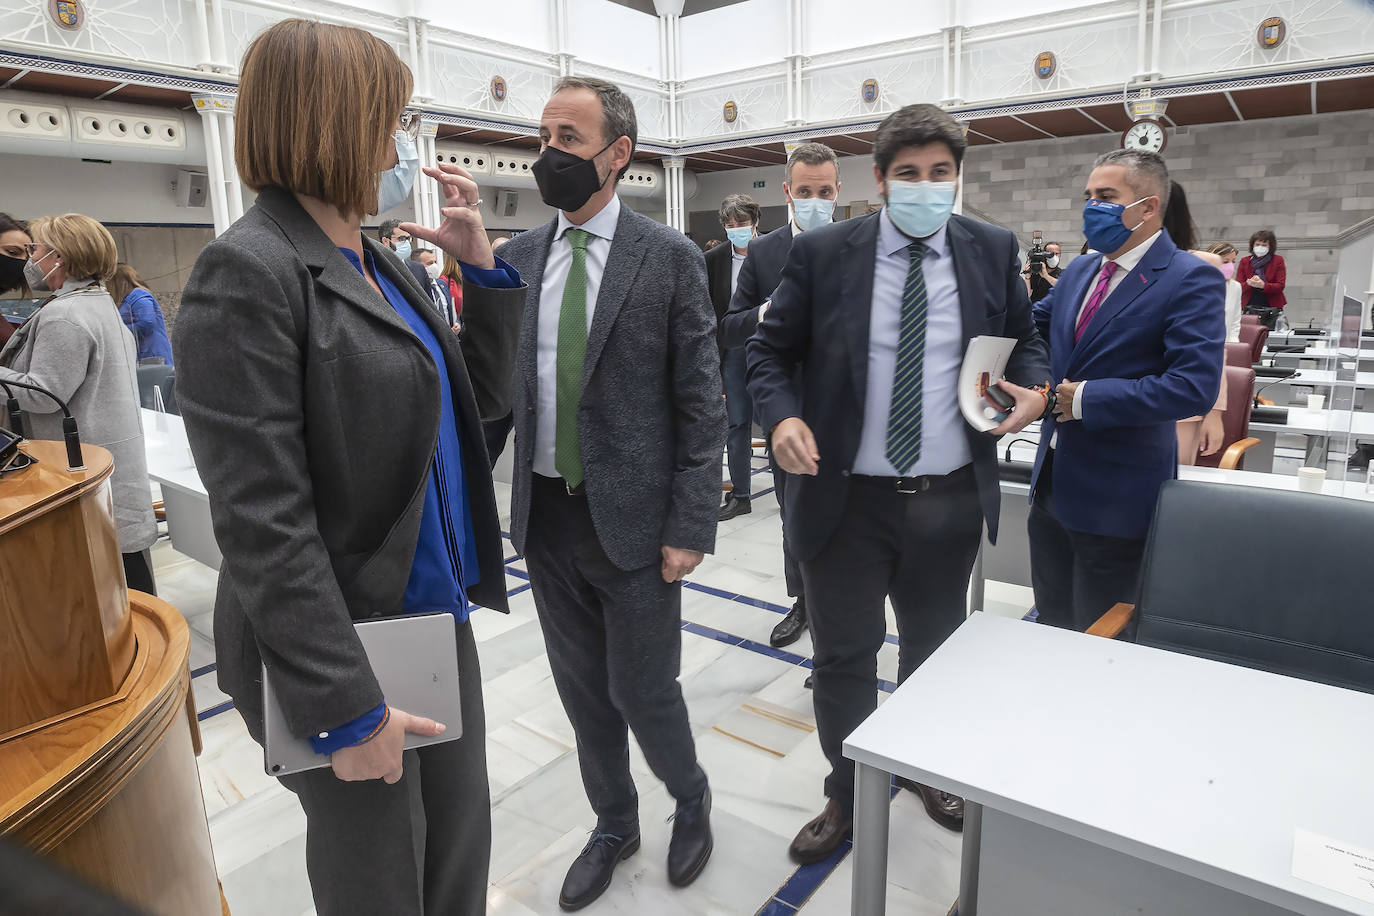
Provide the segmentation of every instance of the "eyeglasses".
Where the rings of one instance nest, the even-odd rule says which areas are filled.
[[[412,111],[406,111],[401,116],[399,120],[401,129],[408,139],[413,142],[417,140],[420,133],[422,120],[422,116],[420,112]]]

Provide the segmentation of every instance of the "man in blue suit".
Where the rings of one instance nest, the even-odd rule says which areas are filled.
[[[819,740],[832,768],[823,785],[829,803],[795,838],[788,852],[802,864],[824,861],[842,844],[852,827],[854,767],[843,755],[842,742],[877,706],[877,655],[885,639],[885,603],[891,600],[899,634],[899,681],[912,673],[965,620],[968,583],[985,525],[995,540],[1000,498],[995,439],[966,424],[957,402],[957,380],[969,338],[983,334],[1017,340],[1005,376],[1021,385],[1003,384],[1015,407],[993,434],[1015,433],[1044,414],[1048,398],[1036,389],[1050,378],[1046,349],[1036,332],[1012,232],[952,214],[966,138],[951,116],[932,105],[910,105],[885,118],[875,137],[874,172],[885,207],[879,212],[807,231],[793,240],[780,284],[747,347],[749,387],[778,464],[789,474],[783,534],[801,564],[813,635],[815,711]],[[955,830],[963,828],[963,799],[909,781],[936,822]]]
[[[1033,480],[1029,530],[1035,600],[1041,622],[1082,631],[1117,602],[1134,602],[1145,538],[1161,484],[1177,475],[1176,421],[1208,412],[1219,392],[1225,342],[1224,280],[1216,269],[1177,247],[1161,227],[1171,185],[1165,162],[1156,153],[1117,149],[1098,158],[1085,187],[1084,234],[1095,253],[1076,259],[1034,311],[1037,329],[1049,344],[1053,379],[1057,380],[1052,415],[1043,423]]]

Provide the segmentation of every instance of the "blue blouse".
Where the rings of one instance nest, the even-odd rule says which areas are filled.
[[[461,622],[469,617],[466,589],[481,580],[466,482],[464,477],[460,427],[441,344],[418,311],[383,273],[376,270],[371,252],[363,249],[368,268],[388,302],[424,344],[439,371],[441,404],[439,436],[427,483],[416,550],[403,601],[404,614],[447,611]],[[384,727],[388,714],[385,702],[352,722],[309,738],[316,753],[325,754],[370,740]],[[519,274],[499,260],[496,269],[484,270],[462,266],[467,280],[489,287],[506,288],[519,286]],[[355,251],[339,249],[360,274],[364,270]]]

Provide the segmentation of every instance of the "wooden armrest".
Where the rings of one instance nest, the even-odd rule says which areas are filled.
[[[164,501],[158,500],[152,503],[156,521],[166,521],[166,514]]]
[[[1258,438],[1250,437],[1235,442],[1224,452],[1218,466],[1221,469],[1235,470],[1244,453],[1261,442]]]
[[[1274,406],[1275,402],[1271,399],[1264,397],[1260,396],[1255,399],[1258,404],[1264,406]]]
[[[1119,635],[1131,620],[1134,614],[1135,606],[1127,603],[1117,603],[1097,620],[1086,632],[1089,635],[1098,636],[1106,638],[1114,638]]]
[[[202,740],[196,708],[193,685],[188,682],[188,688],[186,698],[186,710],[189,722],[193,751],[197,758],[201,754],[203,747]]]

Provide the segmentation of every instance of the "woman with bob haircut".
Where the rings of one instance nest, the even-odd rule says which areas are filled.
[[[360,29],[294,19],[277,23],[255,38],[242,60],[234,154],[242,180],[259,194],[254,207],[201,253],[183,297],[173,332],[179,402],[223,557],[214,614],[219,686],[232,697],[255,741],[263,742],[262,670],[265,663],[290,733],[310,740],[322,767],[280,777],[307,814],[307,869],[318,914],[471,914],[485,912],[491,828],[481,677],[468,611],[470,602],[505,611],[506,596],[498,516],[474,396],[457,340],[396,254],[362,235],[362,219],[405,201],[417,168],[418,116],[404,112],[413,87],[410,73],[390,45]],[[389,707],[352,624],[369,618],[437,611],[453,614],[461,685],[461,738],[403,751],[405,735],[440,735],[445,725]],[[517,284],[500,269],[487,282]]]
[[[76,420],[82,443],[107,448],[114,460],[111,487],[117,533],[128,588],[156,594],[149,550],[157,537],[141,421],[134,340],[126,330],[106,286],[114,274],[117,259],[115,242],[103,224],[83,214],[69,214],[34,220],[27,229],[32,238],[24,271],[27,287],[47,298],[0,350],[0,382],[12,381],[41,386],[66,402]],[[35,440],[61,440],[63,415],[58,405],[42,394],[15,387],[11,390],[25,412],[25,434]]]

